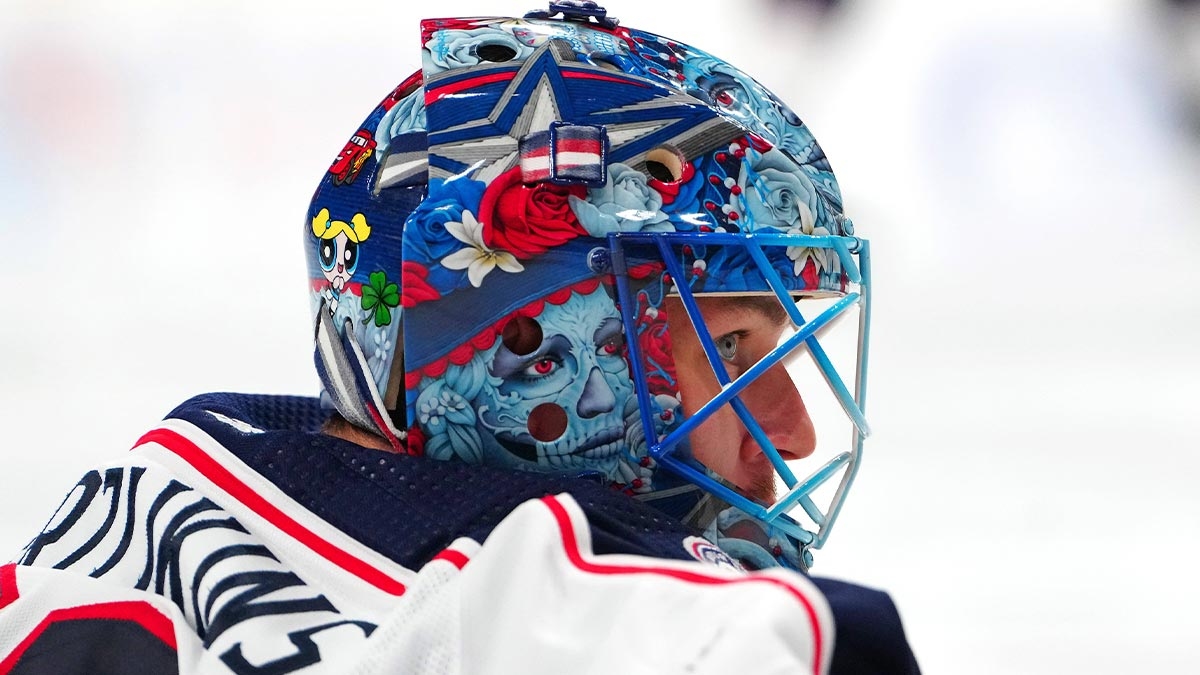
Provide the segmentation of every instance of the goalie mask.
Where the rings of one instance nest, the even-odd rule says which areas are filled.
[[[722,60],[679,42],[620,26],[593,3],[551,3],[551,10],[516,18],[433,19],[422,22],[423,68],[398,86],[351,136],[314,195],[305,224],[319,374],[326,403],[355,425],[374,431],[407,454],[591,478],[645,500],[699,528],[745,565],[808,567],[810,549],[824,544],[853,478],[867,425],[863,415],[868,308],[868,248],[843,215],[837,184],[821,149],[797,117],[760,84]],[[843,430],[807,421],[819,398]],[[759,462],[766,486],[738,474],[745,462]],[[739,315],[765,331],[748,331],[727,317]]]

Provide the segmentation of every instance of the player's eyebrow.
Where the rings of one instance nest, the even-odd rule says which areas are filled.
[[[717,297],[712,299],[712,303],[716,305],[717,311],[732,311],[742,313],[754,313],[762,316],[774,324],[782,324],[788,320],[787,312],[776,298],[768,296],[743,296],[739,297]]]

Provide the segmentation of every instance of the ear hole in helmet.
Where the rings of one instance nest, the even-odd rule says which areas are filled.
[[[645,161],[647,174],[654,179],[666,183],[675,183],[682,179],[684,172],[683,167],[687,160],[677,148],[671,145],[660,145],[647,152]]]
[[[515,49],[506,45],[498,44],[486,44],[476,47],[476,54],[481,60],[498,63],[509,61],[516,57],[517,53]]]
[[[532,353],[540,347],[543,339],[543,333],[539,323],[535,319],[525,316],[518,316],[512,318],[503,328],[501,337],[504,347],[517,356],[524,356]]]
[[[561,437],[567,428],[567,413],[560,405],[553,403],[544,403],[537,406],[531,411],[528,421],[529,434],[535,439],[542,442],[552,442]]]

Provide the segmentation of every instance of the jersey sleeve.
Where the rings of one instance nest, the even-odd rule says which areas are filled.
[[[499,525],[481,547],[462,541],[424,568],[409,593],[428,596],[424,602],[406,607],[381,625],[371,641],[378,646],[358,673],[378,672],[375,664],[386,663],[405,672],[482,673],[539,673],[646,672],[728,673],[748,670],[757,673],[827,673],[833,644],[833,620],[824,598],[805,577],[783,570],[749,573],[696,562],[662,560],[634,555],[594,555],[584,513],[569,495],[558,495],[524,503]],[[426,583],[425,576],[439,576],[438,583]]]

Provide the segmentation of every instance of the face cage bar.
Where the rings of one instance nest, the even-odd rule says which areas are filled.
[[[722,389],[720,393],[691,414],[673,432],[658,438],[647,430],[648,454],[663,466],[751,516],[796,538],[806,548],[820,549],[827,539],[857,472],[863,441],[871,433],[864,415],[870,320],[870,262],[869,241],[853,237],[755,233],[613,233],[608,236],[612,267],[619,296],[643,428],[655,429],[643,364],[636,334],[637,302],[630,287],[625,260],[624,244],[656,244],[672,280],[687,279],[670,246],[676,244],[744,246],[798,330],[735,380],[730,381],[689,286],[674,284]],[[838,454],[803,480],[798,480],[737,394],[803,344],[807,347],[825,380],[853,425],[851,451]],[[730,404],[789,489],[774,505],[764,507],[698,469],[697,465],[675,456],[676,447],[689,433],[726,403]],[[835,250],[847,279],[858,286],[812,320],[806,321],[779,275],[770,264],[762,246],[797,246]],[[853,393],[848,389],[818,341],[815,334],[855,304],[860,305],[856,368]],[[845,470],[827,510],[822,512],[811,498],[812,492],[835,476],[844,466]],[[818,527],[814,534],[786,513],[799,504]]]

